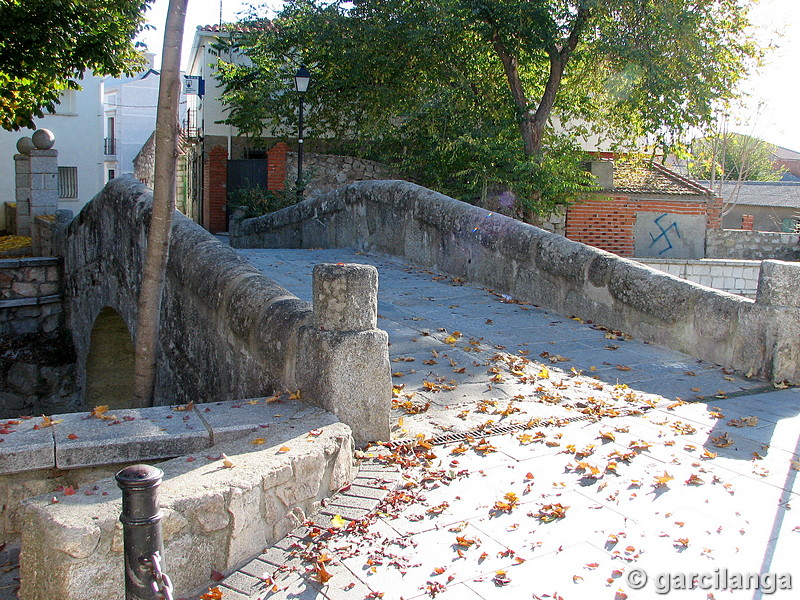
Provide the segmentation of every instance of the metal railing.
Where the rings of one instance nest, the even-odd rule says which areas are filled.
[[[116,155],[116,138],[112,137],[108,137],[104,139],[104,151],[105,155]]]

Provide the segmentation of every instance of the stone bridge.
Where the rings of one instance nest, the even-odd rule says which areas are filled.
[[[386,334],[376,329],[376,303],[377,278],[374,269],[328,267],[317,271],[314,307],[294,296],[249,264],[247,260],[185,217],[176,212],[163,300],[155,405],[199,403],[264,396],[284,390],[302,390],[305,400],[327,409],[352,426],[357,442],[388,438],[390,382]],[[118,315],[133,338],[152,196],[151,190],[127,177],[112,181],[69,225],[64,242],[64,274],[67,323],[72,333],[78,359],[78,385],[84,390],[91,386],[92,344],[98,337],[98,317],[107,322]],[[354,356],[358,357],[358,369],[351,363]]]
[[[356,247],[404,257],[410,261],[482,285],[566,315],[573,315],[651,342],[755,376],[778,382],[800,383],[800,264],[769,260],[763,262],[755,301],[686,281],[637,263],[400,180],[357,183],[269,215],[234,223],[230,244],[244,248],[277,248]]]

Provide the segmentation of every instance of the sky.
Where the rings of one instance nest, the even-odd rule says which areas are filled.
[[[745,81],[741,88],[748,95],[745,106],[736,110],[731,122],[731,130],[756,136],[776,145],[800,151],[800,71],[800,0],[761,0],[751,14],[761,43],[772,43],[777,47],[769,55],[764,66]],[[251,4],[264,7],[268,10],[278,10],[283,3],[279,0],[269,0],[252,2],[239,0],[189,0],[186,20],[182,59],[185,64],[197,26],[215,24],[220,21],[220,5],[222,9],[222,22],[238,21],[237,15]],[[140,37],[157,56],[155,65],[159,64],[168,0],[156,0],[149,12],[150,23],[156,27],[155,31],[146,32]]]

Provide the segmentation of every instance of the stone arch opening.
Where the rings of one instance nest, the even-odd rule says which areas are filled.
[[[101,405],[108,405],[110,409],[133,408],[134,370],[134,348],[131,336],[127,326],[120,314],[110,307],[104,307],[99,313],[92,328],[89,350],[86,361],[86,384],[84,402],[89,409]]]

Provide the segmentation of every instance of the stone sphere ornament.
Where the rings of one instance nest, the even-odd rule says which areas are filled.
[[[39,129],[33,133],[32,137],[33,143],[37,149],[43,150],[47,150],[52,148],[55,142],[55,136],[49,129]]]
[[[20,154],[28,154],[36,148],[33,141],[30,137],[25,136],[20,138],[17,142],[16,147]]]

